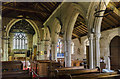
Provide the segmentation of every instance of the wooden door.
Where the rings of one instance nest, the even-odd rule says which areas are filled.
[[[120,37],[118,36],[114,37],[111,41],[110,46],[110,57],[111,69],[115,70],[120,68]]]

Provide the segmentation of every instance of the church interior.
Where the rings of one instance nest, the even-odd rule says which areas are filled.
[[[1,2],[0,28],[0,61],[1,59],[0,68],[0,75],[1,79],[120,79],[120,21],[120,0],[116,0],[113,2],[109,0],[103,0],[105,1],[100,0],[99,2]]]

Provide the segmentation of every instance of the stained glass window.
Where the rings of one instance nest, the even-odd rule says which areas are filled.
[[[57,57],[59,58],[63,58],[64,57],[63,48],[63,44],[61,40],[62,39],[58,39],[57,50]]]

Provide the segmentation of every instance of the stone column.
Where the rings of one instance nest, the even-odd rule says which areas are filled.
[[[41,41],[40,44],[40,51],[39,56],[39,60],[44,60],[45,59],[44,54],[44,41]]]
[[[95,33],[95,67],[100,67],[100,46],[99,42],[101,34],[99,33]]]
[[[92,69],[94,68],[93,61],[93,34],[90,34],[89,37],[89,68]]]
[[[110,70],[110,57],[108,55],[107,60],[107,69]]]
[[[8,61],[8,37],[6,37],[8,36],[4,37],[4,56],[3,54],[4,58],[3,56],[3,61]]]
[[[1,19],[1,15],[0,17],[0,62],[2,59],[2,52],[3,54],[2,49],[2,45],[3,47],[2,42],[2,32]]]
[[[40,48],[41,43],[38,41],[37,46],[37,60],[39,60]]]
[[[2,49],[2,45],[3,47],[2,42],[2,16],[1,18],[2,14],[2,7],[0,7],[0,79],[2,79],[2,62],[1,64],[2,56],[2,52],[3,54]],[[2,6],[2,2],[0,2],[0,6]]]
[[[65,67],[71,67],[71,55],[72,49],[71,51],[72,45],[71,40],[67,40],[69,41],[65,41]]]
[[[49,41],[46,41],[45,46],[45,51],[46,51],[45,55],[45,59],[48,60],[49,60],[49,55],[50,51],[49,53],[50,49]]]
[[[51,52],[52,55],[50,56],[52,56],[52,60],[57,61],[57,43],[52,43]]]

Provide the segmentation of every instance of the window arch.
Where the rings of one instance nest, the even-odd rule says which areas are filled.
[[[27,37],[25,33],[15,33],[13,39],[13,49],[27,49]]]

